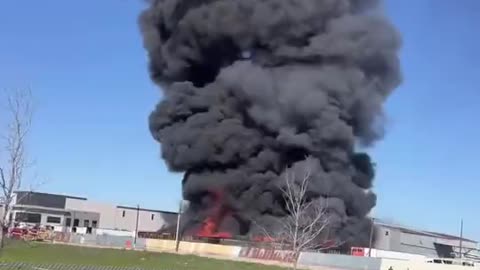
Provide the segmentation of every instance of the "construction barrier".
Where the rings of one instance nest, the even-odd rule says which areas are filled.
[[[96,244],[100,246],[121,248],[132,249],[133,247],[134,238],[133,237],[125,236],[119,236],[104,234],[102,235],[97,235],[96,238]]]
[[[13,228],[9,230],[8,235],[10,238],[15,239],[27,241],[49,241],[53,240],[55,236],[55,232],[52,230],[47,230],[43,228]]]
[[[136,238],[128,236],[123,236],[104,234],[97,235],[89,234],[79,234],[59,232],[55,232],[49,239],[44,239],[51,241],[55,243],[69,243],[79,245],[93,246],[106,247],[119,248],[130,249],[145,250],[146,246],[146,239]]]
[[[96,237],[95,235],[91,235],[75,234],[71,234],[70,239],[70,243],[76,244],[93,246],[97,244]]]
[[[71,235],[70,233],[60,232],[55,232],[53,235],[53,239],[48,239],[51,241],[62,243],[66,243],[70,242]]]
[[[405,258],[383,258],[354,256],[308,252],[302,252],[298,259],[298,264],[307,267],[324,267],[351,270],[362,270],[366,269],[373,270],[462,270],[469,269],[462,265],[427,263],[423,257]],[[80,234],[61,232],[53,232],[47,235],[36,234],[44,240],[60,243],[71,243],[79,245],[143,250],[155,252],[170,252],[175,250],[176,244],[175,240],[150,239],[136,238],[129,236],[102,234],[97,235],[87,234]],[[283,250],[276,250],[254,247],[244,247],[214,244],[182,241],[179,244],[179,252],[186,254],[207,255],[214,255],[227,258],[246,258],[287,263],[292,263],[295,259],[294,252]],[[19,236],[22,240],[23,235],[30,235],[24,232]],[[388,253],[388,256],[398,256],[398,254]],[[480,269],[480,268],[471,267],[470,269]]]
[[[280,250],[273,250],[260,248],[250,247],[243,247],[239,253],[239,257],[250,258],[254,259],[269,260],[282,262],[286,262],[290,263],[295,261],[295,257],[294,253],[290,251]]]
[[[0,262],[0,269],[38,269],[61,270],[142,270],[137,267],[133,267],[91,266],[70,265],[58,264],[36,264],[17,262]],[[461,266],[451,265],[433,264],[417,263],[419,264],[410,263],[406,261],[382,260],[381,268],[363,268],[360,266],[351,269],[366,270],[364,269],[373,270],[434,270],[461,270],[470,269]],[[471,268],[475,270],[479,268]]]
[[[179,251],[183,253],[196,254],[205,254],[222,256],[229,257],[238,257],[241,249],[240,247],[235,246],[219,245],[215,244],[201,243],[185,242],[181,241],[179,245]],[[176,243],[172,240],[146,239],[146,251],[155,251],[159,252],[166,251],[171,251],[175,250]]]

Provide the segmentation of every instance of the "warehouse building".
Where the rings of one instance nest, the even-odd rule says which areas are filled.
[[[23,223],[31,225],[51,226],[58,230],[82,233],[93,233],[100,230],[111,230],[111,233],[126,232],[156,232],[175,226],[178,214],[174,212],[115,205],[91,201],[86,198],[47,193],[18,191],[16,194],[12,209],[9,215],[9,219],[18,223]],[[375,240],[373,248],[378,251],[386,251],[393,252],[397,255],[419,255],[431,258],[459,258],[461,253],[463,258],[468,258],[480,261],[480,253],[478,247],[478,242],[457,236],[414,229],[403,226],[388,223],[375,219]]]
[[[15,199],[9,216],[9,220],[30,225],[50,226],[76,232],[82,231],[87,233],[97,229],[105,229],[134,232],[134,231],[153,232],[163,229],[176,223],[177,213],[165,211],[125,206],[121,206],[90,201],[85,198],[47,193],[19,191],[15,193]]]
[[[477,242],[473,240],[451,235],[420,230],[413,229],[402,226],[386,223],[376,220],[376,239],[374,247],[376,249],[411,254],[422,255],[429,258],[459,258],[461,253],[461,258],[468,258],[478,260],[480,256]]]

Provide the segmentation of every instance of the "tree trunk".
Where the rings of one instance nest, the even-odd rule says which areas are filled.
[[[2,224],[1,228],[2,226],[1,230],[0,235],[0,249],[3,249],[5,244],[4,226]]]
[[[5,234],[4,232],[7,225],[8,210],[9,208],[7,205],[9,204],[10,200],[8,200],[7,203],[4,204],[2,208],[3,208],[3,212],[1,217],[2,219],[0,222],[1,231],[0,232],[0,249],[3,249],[5,245]]]
[[[292,249],[294,256],[293,269],[296,270],[297,268],[297,257],[298,259],[297,252],[297,245],[298,227],[298,220],[296,220],[295,231],[294,230],[293,247],[293,251]]]
[[[5,238],[6,236],[4,232],[5,222],[2,222],[0,225],[1,229],[0,236],[0,258],[4,257],[3,256],[5,244]]]
[[[298,265],[298,261],[299,255],[298,256],[297,252],[294,251],[294,255],[293,266],[293,270],[297,270]]]

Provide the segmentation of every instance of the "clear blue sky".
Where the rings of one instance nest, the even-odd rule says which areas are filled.
[[[180,196],[180,176],[169,173],[160,159],[159,147],[150,136],[147,127],[147,116],[160,97],[160,92],[149,80],[146,67],[146,59],[136,22],[137,16],[144,3],[138,0],[90,0],[76,1],[50,0],[38,1],[16,0],[1,2],[0,10],[0,87],[7,88],[31,86],[36,99],[37,109],[30,151],[36,161],[38,175],[49,180],[40,189],[44,191],[86,196],[95,200],[170,210],[175,210]],[[375,189],[379,197],[376,216],[417,227],[457,234],[460,218],[464,216],[466,236],[480,240],[479,196],[480,192],[480,141],[479,115],[480,41],[479,24],[480,0],[419,0],[403,1],[389,0],[386,5],[389,15],[403,34],[404,42],[402,60],[405,82],[389,100],[386,108],[389,119],[387,137],[371,150],[379,171]]]

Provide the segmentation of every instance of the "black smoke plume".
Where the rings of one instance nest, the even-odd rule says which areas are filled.
[[[185,173],[183,184],[183,197],[191,203],[188,211],[189,229],[196,228],[221,204],[224,210],[217,228],[235,235],[248,235],[254,233],[252,220],[267,225],[287,215],[279,188],[286,169],[301,170],[305,165],[307,156],[313,157],[313,178],[309,194],[310,199],[327,200],[333,220],[330,230],[334,238],[345,241],[350,245],[368,245],[371,221],[367,216],[376,203],[376,195],[371,191],[374,170],[370,157],[365,153],[356,152],[356,145],[370,145],[382,137],[382,104],[401,81],[398,54],[401,42],[398,33],[380,11],[377,0],[153,0],[140,17],[140,25],[149,59],[151,77],[163,90],[164,97],[150,116],[149,123],[152,135],[161,145],[162,156],[172,171]],[[217,198],[220,192],[222,199],[220,203]]]

